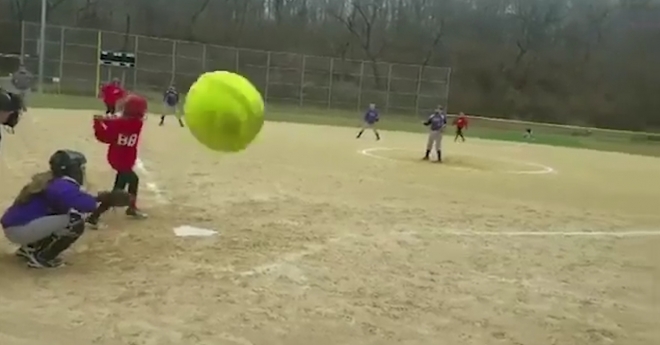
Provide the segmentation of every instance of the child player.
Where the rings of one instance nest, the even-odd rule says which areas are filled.
[[[364,121],[363,125],[356,138],[360,138],[364,131],[368,128],[372,129],[376,137],[376,140],[380,140],[380,136],[379,133],[375,127],[375,125],[379,120],[379,114],[375,104],[371,103],[369,107],[364,116]]]
[[[117,103],[126,96],[126,92],[121,85],[119,79],[115,78],[109,83],[102,86],[100,91],[100,95],[106,107],[105,115],[114,115],[117,110]]]
[[[131,203],[125,214],[135,219],[143,219],[147,216],[138,210],[136,203],[138,194],[139,178],[133,169],[137,159],[138,146],[143,125],[143,119],[147,111],[147,100],[140,96],[131,94],[125,98],[122,115],[116,118],[95,116],[93,127],[97,140],[108,145],[107,159],[112,168],[116,171],[116,175],[113,190],[123,190],[127,188],[132,198]],[[110,206],[102,204],[88,217],[87,222],[93,227],[97,227],[100,216],[110,208]]]
[[[11,206],[5,211],[0,220],[5,235],[9,241],[21,246],[15,255],[26,259],[30,268],[52,268],[61,266],[63,263],[59,256],[83,235],[85,228],[83,213],[93,212],[97,205],[97,198],[83,191],[81,187],[84,183],[86,158],[82,153],[68,150],[58,150],[51,157],[49,161],[50,170],[34,175],[29,183],[23,187]]]
[[[456,133],[454,141],[455,142],[457,141],[459,137],[461,138],[463,142],[465,142],[465,138],[463,132],[465,130],[467,130],[468,126],[468,120],[464,113],[460,112],[459,116],[455,119],[453,123],[456,128]]]
[[[429,127],[430,131],[428,137],[427,145],[425,153],[423,160],[429,160],[430,156],[431,150],[435,147],[437,154],[437,161],[442,163],[442,149],[441,145],[442,139],[442,134],[447,123],[446,115],[444,111],[442,106],[439,106],[434,113],[430,115],[428,119],[423,124]]]
[[[179,94],[176,90],[174,86],[170,86],[164,93],[163,103],[163,112],[161,116],[159,125],[162,126],[164,123],[166,115],[174,115],[176,116],[180,126],[184,127],[183,123],[178,110],[178,106],[180,99]]]

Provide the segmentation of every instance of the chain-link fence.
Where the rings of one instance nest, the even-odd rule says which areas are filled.
[[[120,78],[127,88],[144,92],[162,92],[167,86],[174,84],[181,90],[186,90],[202,72],[213,70],[226,70],[239,73],[247,77],[262,93],[267,102],[300,106],[335,109],[361,110],[371,103],[375,103],[386,112],[407,114],[429,112],[439,104],[446,105],[448,100],[451,69],[426,66],[350,60],[288,53],[251,50],[117,33],[59,26],[47,26],[46,31],[43,74],[45,90],[67,94],[94,95],[101,83],[114,78]],[[33,71],[38,71],[39,24],[23,23],[21,50],[27,67]],[[99,53],[102,49],[136,53],[136,67],[130,69],[117,67],[99,66]]]

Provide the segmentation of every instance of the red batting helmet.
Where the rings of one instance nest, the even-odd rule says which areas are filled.
[[[146,113],[148,107],[147,100],[143,97],[135,94],[131,94],[126,97],[123,106],[123,115],[133,117],[143,118]]]

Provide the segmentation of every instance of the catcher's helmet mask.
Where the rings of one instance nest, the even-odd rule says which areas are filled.
[[[49,164],[51,173],[56,177],[69,178],[77,183],[82,186],[85,182],[86,168],[85,168],[87,161],[86,157],[81,152],[70,150],[59,150],[50,157]]]

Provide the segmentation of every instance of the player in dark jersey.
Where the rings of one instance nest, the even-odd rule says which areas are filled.
[[[0,88],[0,127],[5,125],[9,132],[13,133],[15,126],[18,124],[24,105],[22,98],[17,94]],[[2,133],[0,130],[0,141]]]
[[[177,119],[181,127],[185,127],[184,126],[179,109],[180,96],[174,86],[170,86],[165,92],[163,98],[163,112],[161,116],[159,125],[161,126],[165,124],[164,123],[166,115],[174,115]]]
[[[376,123],[380,120],[380,116],[375,104],[371,103],[364,115],[363,119],[364,121],[362,126],[356,137],[359,139],[362,135],[366,129],[371,129],[376,137],[376,140],[380,140],[380,135],[376,127]]]

